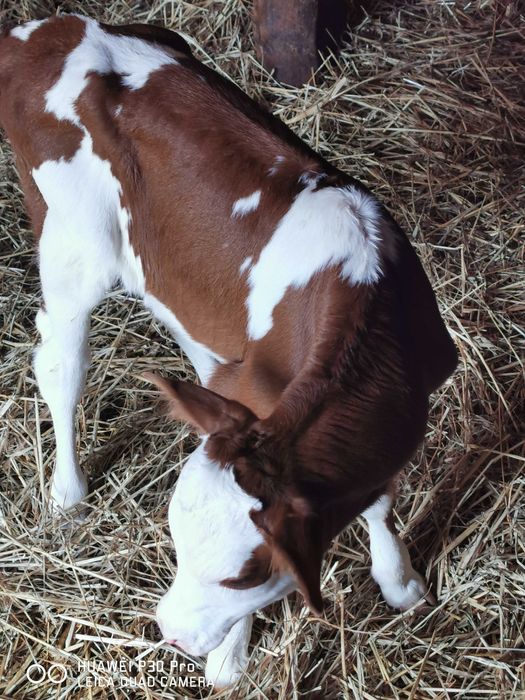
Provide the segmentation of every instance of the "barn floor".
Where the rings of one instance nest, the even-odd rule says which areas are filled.
[[[433,284],[443,314],[460,353],[460,366],[450,382],[434,395],[426,442],[405,471],[396,522],[409,544],[415,567],[429,579],[439,603],[416,614],[399,614],[387,607],[370,577],[366,530],[356,522],[337,538],[324,562],[323,591],[327,604],[323,620],[313,618],[296,595],[257,614],[249,672],[237,687],[216,697],[249,699],[334,698],[406,700],[523,698],[525,678],[524,609],[525,580],[523,347],[525,272],[523,267],[525,119],[523,87],[525,24],[516,3],[491,0],[367,2],[341,55],[326,64],[311,84],[299,90],[286,89],[263,72],[253,55],[248,0],[67,1],[0,0],[0,23],[45,16],[56,9],[86,13],[109,22],[152,21],[184,32],[200,59],[228,75],[334,163],[366,183],[384,201],[411,237]],[[192,370],[166,332],[142,307],[117,291],[92,314],[93,366],[78,420],[80,454],[93,487],[84,523],[53,522],[42,490],[53,468],[54,442],[48,411],[37,391],[31,367],[31,352],[37,339],[34,322],[40,299],[35,253],[9,146],[0,140],[0,457],[0,698],[152,698],[209,697],[211,690],[199,688],[199,670],[175,669],[171,662],[185,660],[161,645],[153,617],[155,603],[174,577],[175,562],[167,528],[167,504],[183,459],[195,442],[185,428],[164,418],[155,393],[138,378],[145,369],[192,377]],[[47,671],[54,663],[53,682],[30,683],[36,661]],[[86,662],[99,664],[99,684],[91,687]],[[187,679],[187,688],[176,687],[177,677]]]

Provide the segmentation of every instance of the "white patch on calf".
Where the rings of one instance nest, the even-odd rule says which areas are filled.
[[[140,296],[144,296],[145,290],[145,278],[141,260],[139,255],[136,255],[131,244],[129,232],[131,221],[131,216],[127,208],[118,206],[118,219],[121,236],[122,247],[121,250],[121,264],[119,267],[119,276],[122,281],[124,287],[129,293]],[[121,190],[119,185],[119,195]]]
[[[261,503],[241,489],[237,483],[231,468],[222,468],[205,453],[205,438],[181,472],[169,514],[170,528],[177,547],[177,559],[179,566],[187,566],[188,571],[198,576],[200,580],[210,583],[238,575],[251,552],[264,542],[264,538],[248,515],[251,509],[261,509]],[[221,535],[219,548],[216,535]],[[198,545],[191,541],[198,537]]]
[[[33,32],[40,26],[48,20],[32,20],[12,29],[10,35],[22,41],[27,41],[30,37]]]
[[[125,288],[131,293],[143,295],[145,289],[144,276],[140,259],[132,250],[129,237],[130,214],[120,203],[122,188],[117,178],[112,174],[110,162],[102,159],[94,153],[91,136],[86,132],[79,148],[71,160],[46,161],[32,171],[32,175],[48,207],[48,216],[60,217],[60,224],[55,224],[56,243],[75,253],[75,242],[84,249],[84,258],[89,261],[89,265],[80,264],[77,281],[78,294],[89,300],[89,291],[83,291],[83,275],[96,274],[97,278],[104,275],[104,284],[108,290],[118,278],[122,279]]]
[[[381,274],[378,247],[380,241],[378,206],[373,198],[351,186],[342,188],[328,187],[314,191],[315,184],[311,183],[298,194],[287,213],[283,216],[270,240],[262,250],[258,260],[251,268],[248,278],[250,290],[247,300],[249,336],[255,340],[263,338],[271,329],[273,310],[285,295],[287,288],[303,288],[316,273],[330,266],[342,264],[341,277],[352,284],[377,282]]]
[[[87,300],[90,296],[90,275],[104,276],[104,283],[109,288],[117,280],[120,243],[118,234],[121,186],[111,172],[111,165],[93,152],[91,137],[86,133],[77,151],[70,160],[63,159],[46,161],[32,171],[32,176],[48,207],[46,219],[53,218],[53,229],[54,245],[70,251],[72,263],[78,267],[76,281],[79,296]],[[89,265],[84,263],[82,256],[89,261]]]
[[[232,218],[239,218],[247,214],[256,210],[259,205],[261,196],[261,190],[257,190],[250,195],[235,201],[232,208]]]
[[[75,109],[75,104],[87,84],[89,74],[94,72],[100,74],[116,73],[121,77],[123,84],[133,90],[139,89],[145,85],[151,73],[168,64],[177,65],[177,61],[159,46],[135,37],[122,36],[106,33],[96,21],[88,18],[80,18],[85,22],[86,28],[85,34],[79,45],[67,56],[60,78],[46,94],[46,111],[54,114],[58,119],[70,121],[80,126],[80,121]]]

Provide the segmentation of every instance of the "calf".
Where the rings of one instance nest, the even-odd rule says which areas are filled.
[[[392,528],[393,480],[425,435],[429,394],[451,374],[458,360],[422,267],[403,233],[376,198],[361,185],[329,164],[233,85],[194,59],[183,39],[170,31],[141,25],[112,27],[75,15],[30,22],[4,33],[0,41],[0,122],[12,144],[38,244],[43,303],[35,321],[42,338],[33,361],[40,390],[51,411],[56,438],[56,463],[50,493],[58,509],[70,509],[88,494],[75,449],[74,418],[89,363],[88,336],[90,311],[118,281],[166,324],[195,367],[203,386],[151,376],[169,400],[173,418],[187,421],[204,437],[182,471],[169,507],[169,522],[178,557],[178,577],[158,605],[158,621],[164,638],[193,655],[209,654],[207,675],[221,686],[235,680],[245,667],[252,612],[298,589],[313,612],[321,613],[320,568],[331,539],[360,513],[369,523],[373,575],[389,605],[405,610],[427,596],[427,585],[413,569],[406,547]]]

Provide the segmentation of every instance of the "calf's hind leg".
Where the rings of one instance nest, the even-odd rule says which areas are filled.
[[[41,343],[34,353],[34,368],[40,391],[51,412],[56,442],[56,461],[51,488],[51,494],[53,505],[65,510],[79,503],[87,495],[87,481],[78,463],[75,433],[75,417],[76,407],[83,393],[90,356],[88,344],[89,320],[91,309],[103,298],[108,287],[100,269],[93,265],[87,250],[75,249],[57,227],[52,224],[52,220],[48,212],[40,245],[40,271],[44,301],[44,307],[37,313],[36,324],[41,336]]]

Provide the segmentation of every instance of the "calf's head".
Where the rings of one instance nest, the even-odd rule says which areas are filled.
[[[236,622],[246,615],[281,598],[298,588],[313,611],[319,614],[323,605],[320,590],[320,572],[323,544],[317,516],[295,482],[292,470],[283,468],[291,460],[286,439],[275,441],[264,421],[260,421],[248,408],[204,388],[184,382],[172,382],[149,375],[169,400],[172,417],[190,422],[204,437],[202,442],[190,457],[179,478],[169,509],[169,523],[177,554],[178,571],[175,581],[158,605],[157,619],[164,638],[193,655],[206,654],[219,645]]]

